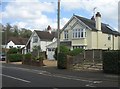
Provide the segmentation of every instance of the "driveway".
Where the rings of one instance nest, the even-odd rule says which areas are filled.
[[[46,68],[47,67],[56,67],[57,65],[57,61],[55,60],[43,60],[43,62]]]

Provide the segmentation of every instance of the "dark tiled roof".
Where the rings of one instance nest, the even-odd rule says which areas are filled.
[[[98,31],[95,27],[95,21],[93,20],[82,17],[75,15],[74,16],[80,20],[94,31]],[[120,33],[116,31],[113,31],[113,30],[109,28],[107,24],[102,23],[101,26],[101,31],[104,33],[118,35],[120,35]]]
[[[35,31],[41,40],[43,40],[52,41],[55,36],[56,38],[56,33],[54,32],[53,31],[50,35],[50,33],[46,31],[39,31],[35,30]]]
[[[27,43],[28,39],[28,38],[15,37],[10,37],[7,39],[6,40],[4,36],[2,36],[2,44],[4,45],[6,41],[7,43],[11,41],[16,45],[25,45]]]
[[[72,42],[70,41],[62,41],[61,40],[60,45],[63,45],[71,47]]]

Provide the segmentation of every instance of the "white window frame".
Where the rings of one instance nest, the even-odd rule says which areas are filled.
[[[73,29],[72,34],[73,39],[80,38],[85,38],[86,36],[86,30],[81,28],[82,29],[79,28],[77,29]]]
[[[38,37],[37,36],[33,36],[33,43],[37,43],[38,41]]]
[[[65,31],[64,32],[64,39],[68,39],[68,30],[67,30]]]

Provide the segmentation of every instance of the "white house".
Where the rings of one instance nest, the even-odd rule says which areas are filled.
[[[46,31],[42,31],[34,30],[26,45],[25,50],[26,48],[26,52],[24,53],[28,52],[32,52],[35,46],[39,46],[41,48],[41,52],[46,52],[47,50],[46,46],[56,41],[57,37],[56,32],[52,32],[50,29]]]
[[[98,11],[95,16],[90,19],[85,18],[80,16],[75,15],[74,14],[71,18],[65,25],[62,29],[60,36],[60,43],[62,44],[66,44],[66,46],[67,46],[72,50],[76,48],[93,49],[105,49],[116,50],[120,49],[120,33],[116,31],[109,25],[101,22],[101,15]],[[53,48],[54,50],[57,46],[57,42],[54,42],[47,46],[47,55],[50,55],[50,58],[54,59],[53,58],[54,52]]]
[[[80,16],[74,15],[72,17],[66,24],[63,28],[61,33],[60,40],[64,42],[68,42],[71,41],[71,49],[77,48],[92,49],[103,49],[118,50],[119,48],[119,44],[120,46],[119,41],[120,33],[116,31],[109,25],[101,22],[101,15],[98,11],[95,16],[90,19],[85,18]]]
[[[2,38],[2,48],[8,49],[12,48],[16,48],[23,49],[21,48],[25,47],[26,42],[27,44],[28,38],[14,37],[10,37],[7,39]]]

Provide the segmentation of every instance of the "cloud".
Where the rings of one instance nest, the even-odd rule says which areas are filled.
[[[43,3],[39,2],[35,1],[37,2],[9,2],[9,4],[5,7],[5,11],[3,11],[2,15],[3,13],[3,18],[12,18],[10,17],[15,18],[17,18],[30,19],[28,18],[32,19],[40,17],[43,12],[48,12],[48,13],[56,11],[55,10],[54,6],[50,3],[44,2]]]
[[[3,19],[12,19],[17,20],[11,24],[18,24],[19,27],[23,27],[33,29],[43,29],[49,25],[54,28],[57,28],[57,19],[52,17],[52,19],[47,13],[56,15],[56,8],[57,10],[56,4],[57,6],[57,0],[48,0],[50,1],[44,0],[45,1],[39,0],[3,0],[8,2],[4,9],[2,13]],[[118,1],[120,0],[103,0],[105,1],[99,0],[61,0],[61,7],[67,12],[65,13],[70,12],[74,10],[78,10],[82,9],[89,13],[90,15],[88,16],[92,16],[93,14],[93,8],[96,7],[97,7],[96,12],[99,11],[101,12],[102,17],[102,21],[111,25],[112,27],[117,28],[118,10]],[[69,17],[61,17],[61,25],[60,23],[61,29],[65,24],[69,19],[67,18]],[[74,13],[73,11],[72,13]],[[81,11],[80,13],[82,13]]]
[[[82,9],[88,11],[90,14],[91,17],[93,14],[93,8],[96,7],[97,7],[96,12],[98,11],[101,12],[102,17],[102,21],[109,24],[111,23],[113,24],[112,22],[114,22],[114,25],[112,26],[116,25],[117,27],[118,22],[117,24],[118,16],[118,1],[120,0],[66,0],[62,1],[61,5],[65,10],[70,12],[70,11],[74,10],[78,10]]]

